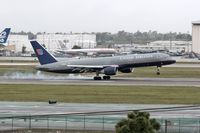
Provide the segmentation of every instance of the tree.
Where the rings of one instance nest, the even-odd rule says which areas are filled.
[[[154,133],[160,129],[160,124],[155,120],[157,119],[150,119],[150,114],[146,112],[141,112],[135,111],[130,113],[126,116],[128,117],[127,119],[123,119],[118,122],[115,127],[116,131],[116,133]]]
[[[36,35],[32,34],[34,33],[29,32],[27,33],[28,35],[29,40],[36,39]]]
[[[192,39],[191,35],[188,33],[179,33],[177,34],[176,32],[162,33],[158,33],[157,31],[153,31],[149,30],[148,32],[142,32],[138,30],[137,32],[133,33],[128,32],[121,30],[123,31],[119,31],[116,33],[110,33],[106,32],[100,33],[96,33],[96,38],[97,44],[105,45],[110,44],[133,44],[131,43],[140,44],[146,44],[149,42],[161,40],[167,41],[171,40],[172,41],[191,41]]]

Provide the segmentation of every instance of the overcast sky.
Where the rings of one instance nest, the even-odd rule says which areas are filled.
[[[191,21],[200,20],[200,0],[0,0],[1,4],[0,18],[0,30],[6,27],[11,27],[13,32],[25,31],[40,32],[106,32],[110,32],[114,33],[120,30],[124,30],[130,32],[135,32],[138,30],[143,31],[156,30],[163,33],[172,31],[173,32],[183,32],[185,33],[189,31],[191,34]]]

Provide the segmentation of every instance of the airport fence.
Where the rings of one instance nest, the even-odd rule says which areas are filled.
[[[65,132],[75,131],[82,132],[80,131],[87,132],[92,131],[92,132],[96,131],[97,132],[101,131],[102,132],[115,132],[115,126],[118,121],[127,116],[123,115],[99,115],[93,114],[95,115],[57,115],[35,116],[31,115],[17,116],[1,116],[0,119],[0,132],[11,131],[11,132],[23,130],[30,130],[28,131],[35,130],[41,130],[46,131],[55,130]],[[156,119],[160,122],[161,126],[161,128],[158,133],[200,133],[200,118],[167,118],[169,119],[164,118],[163,118]]]

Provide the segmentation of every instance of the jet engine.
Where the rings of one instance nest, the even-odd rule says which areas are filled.
[[[134,71],[134,69],[132,68],[125,68],[118,70],[123,73],[130,73]]]
[[[104,68],[101,72],[102,74],[109,75],[116,75],[117,71],[117,68],[115,67],[108,67]]]

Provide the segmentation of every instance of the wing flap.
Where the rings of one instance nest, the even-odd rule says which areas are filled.
[[[99,69],[103,69],[105,67],[103,66],[99,66],[93,65],[95,66],[89,65],[67,65],[67,67],[81,68],[92,68],[96,69],[94,68]]]
[[[98,69],[102,69],[108,67],[118,67],[118,65],[67,65],[67,67],[81,68],[85,68]]]

